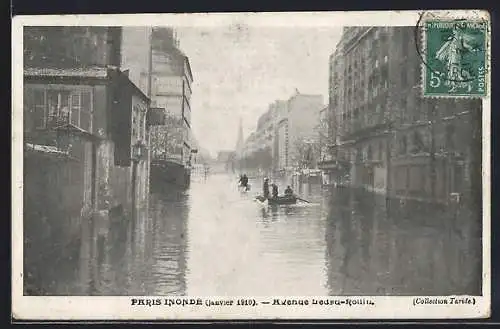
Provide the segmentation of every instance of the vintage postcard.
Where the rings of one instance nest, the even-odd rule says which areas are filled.
[[[490,316],[490,17],[486,11],[416,11],[112,15],[22,16],[13,18],[13,173],[12,312],[16,320],[183,320],[424,319],[485,318]]]

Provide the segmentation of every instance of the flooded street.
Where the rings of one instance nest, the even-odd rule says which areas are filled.
[[[379,295],[383,294],[416,295],[480,294],[480,250],[479,227],[473,223],[480,220],[466,211],[406,204],[364,191],[305,185],[294,192],[310,202],[286,206],[264,206],[253,200],[260,191],[260,181],[250,180],[252,190],[246,193],[238,191],[235,176],[213,175],[205,179],[195,177],[187,192],[152,192],[148,212],[142,213],[135,221],[119,217],[81,222],[79,237],[66,243],[55,229],[44,239],[40,229],[30,228],[33,236],[25,246],[25,294],[62,295],[214,295],[225,296],[248,295],[258,296],[275,295]]]

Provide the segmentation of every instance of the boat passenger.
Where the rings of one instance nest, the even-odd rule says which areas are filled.
[[[277,184],[272,184],[272,196],[273,198],[277,198],[278,196],[278,188]]]
[[[248,182],[248,178],[246,174],[243,174],[241,181],[241,186],[245,187],[245,190],[248,191],[249,189]]]
[[[270,191],[269,190],[269,182],[268,178],[266,178],[264,179],[263,188],[263,195],[265,199],[269,198]]]
[[[285,196],[293,196],[293,192],[292,188],[288,185],[284,192],[285,194]]]

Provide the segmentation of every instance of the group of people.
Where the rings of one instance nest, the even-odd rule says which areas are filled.
[[[277,184],[273,182],[270,186],[269,183],[269,179],[265,177],[263,185],[263,195],[265,199],[269,199],[271,195],[272,198],[277,198],[279,194],[279,189]],[[239,182],[239,186],[244,187],[245,191],[249,191],[250,187],[249,183],[248,185],[249,180],[246,174],[242,174],[244,175],[240,175]],[[288,185],[284,192],[285,196],[293,196],[294,194],[292,188]],[[270,188],[271,186],[271,190],[270,192]]]
[[[270,194],[269,185],[269,179],[265,177],[263,185],[263,194],[264,198],[268,199]],[[272,183],[271,186],[272,191],[271,196],[273,198],[277,198],[279,193],[278,190],[278,186],[276,183]],[[289,185],[288,185],[286,189],[285,190],[285,196],[291,196],[293,195],[293,191]]]

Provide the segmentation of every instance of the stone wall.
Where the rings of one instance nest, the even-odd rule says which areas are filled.
[[[114,143],[107,140],[101,142],[98,151],[97,162],[98,160],[98,210],[109,210],[119,208],[123,208],[124,212],[130,212],[131,202],[131,167],[124,167],[116,166],[114,160]]]

